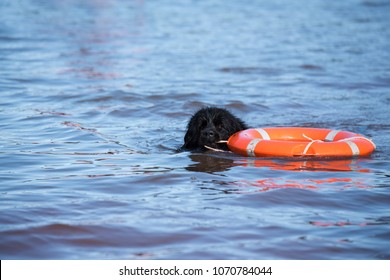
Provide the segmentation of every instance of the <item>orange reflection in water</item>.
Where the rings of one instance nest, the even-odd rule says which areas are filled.
[[[359,161],[360,160],[356,159],[320,160],[316,160],[308,158],[304,160],[277,160],[255,159],[245,159],[240,161],[243,166],[264,167],[268,167],[272,169],[278,170],[295,171],[352,171],[363,172],[365,173],[370,172],[369,169],[365,169],[358,165]]]
[[[242,166],[263,168],[264,167],[273,170],[282,170],[300,172],[326,172],[320,176],[323,176],[329,173],[329,177],[321,178],[302,178],[297,179],[285,178],[291,176],[266,178],[260,179],[254,181],[242,180],[234,183],[242,187],[247,186],[259,188],[257,191],[267,191],[277,189],[291,188],[300,189],[309,189],[313,190],[327,188],[339,188],[343,189],[350,188],[361,188],[366,189],[371,187],[366,184],[364,178],[356,177],[356,172],[369,173],[370,169],[362,168],[359,164],[360,160],[352,159],[330,160],[316,161],[318,160],[301,160],[287,161],[275,160],[253,159],[243,160],[239,161]],[[344,176],[353,171],[354,177]],[[334,176],[335,174],[339,174],[341,171],[340,176]]]
[[[299,180],[295,179],[275,178],[267,178],[254,181],[243,180],[234,183],[242,187],[254,187],[258,188],[258,191],[267,191],[277,189],[291,188],[300,189],[309,189],[313,190],[327,188],[340,188],[344,189],[349,188],[365,188],[363,189],[371,188],[358,179],[346,178],[339,178],[317,179],[307,179]]]
[[[330,222],[315,221],[311,221],[310,224],[314,226],[325,227],[331,227],[338,226],[336,227],[353,226],[366,226],[369,225],[365,222],[357,223],[353,223],[348,221]]]

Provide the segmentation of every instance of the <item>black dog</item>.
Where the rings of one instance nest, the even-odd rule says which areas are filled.
[[[207,107],[201,109],[193,115],[188,124],[186,133],[184,139],[184,144],[181,149],[196,150],[205,150],[209,148],[224,150],[228,150],[227,143],[217,143],[222,140],[228,140],[229,137],[236,132],[247,129],[247,125],[243,121],[236,117],[228,111],[224,109],[215,107]]]

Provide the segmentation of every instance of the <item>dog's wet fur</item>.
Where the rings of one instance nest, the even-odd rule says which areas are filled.
[[[205,107],[196,112],[191,118],[187,126],[187,131],[184,138],[184,144],[180,149],[191,150],[196,150],[203,151],[209,149],[209,148],[228,151],[227,143],[217,143],[222,140],[227,140],[232,135],[237,132],[248,128],[244,122],[225,109],[216,107]]]

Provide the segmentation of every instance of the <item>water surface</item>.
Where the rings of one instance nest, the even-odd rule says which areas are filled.
[[[0,259],[390,259],[390,125],[389,121],[390,85],[390,2],[385,0],[307,1],[292,0],[262,1],[149,1],[91,0],[85,1],[5,0],[0,2],[0,196]],[[332,128],[365,134],[377,144],[377,150],[370,158],[327,160],[245,158],[228,153],[205,153],[175,152],[182,142],[188,118],[200,107],[213,105],[225,107],[254,127],[271,126],[296,126]]]

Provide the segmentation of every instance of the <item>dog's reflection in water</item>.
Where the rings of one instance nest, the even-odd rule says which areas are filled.
[[[222,172],[227,170],[236,165],[233,159],[226,158],[217,156],[215,152],[207,152],[202,154],[196,153],[188,155],[194,163],[185,168],[189,171],[200,172],[211,173]]]

